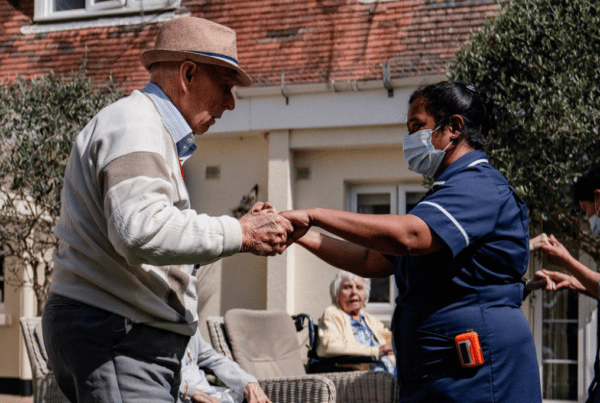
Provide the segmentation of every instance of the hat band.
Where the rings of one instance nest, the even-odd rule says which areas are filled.
[[[235,58],[221,54],[217,53],[205,52],[198,51],[188,50],[188,52],[207,56],[217,58],[232,64],[236,66],[237,67],[239,67],[238,61]]]

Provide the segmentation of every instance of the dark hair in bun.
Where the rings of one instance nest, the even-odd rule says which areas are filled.
[[[409,100],[409,105],[420,98],[425,98],[427,103],[426,109],[434,118],[436,126],[448,124],[452,115],[460,115],[466,124],[461,135],[474,149],[484,149],[491,142],[490,135],[496,128],[496,120],[495,107],[492,99],[481,93],[477,92],[473,86],[467,86],[461,83],[452,81],[445,81],[418,88],[411,96]]]
[[[593,202],[595,199],[594,191],[600,188],[600,162],[593,165],[585,172],[581,176],[577,178],[572,187],[573,198],[576,205],[581,201],[588,201]]]

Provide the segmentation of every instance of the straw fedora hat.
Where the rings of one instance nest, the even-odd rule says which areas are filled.
[[[178,61],[191,60],[196,62],[223,66],[237,71],[238,85],[246,87],[251,86],[251,78],[238,66],[237,55],[236,34],[234,30],[214,22],[205,19],[194,17],[183,17],[174,19],[163,24],[160,28],[153,49],[144,51],[139,57],[146,70],[153,63],[164,61]]]

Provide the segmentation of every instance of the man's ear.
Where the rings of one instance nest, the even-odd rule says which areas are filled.
[[[183,87],[186,88],[191,82],[196,71],[197,65],[193,62],[188,60],[183,62],[180,66],[179,72]]]

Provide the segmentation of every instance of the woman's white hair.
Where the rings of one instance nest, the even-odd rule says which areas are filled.
[[[355,278],[363,280],[365,295],[365,306],[369,298],[370,292],[370,279],[362,277],[346,271],[340,270],[336,275],[332,281],[330,285],[330,294],[332,302],[336,307],[340,308],[339,301],[339,294],[340,288],[345,279],[350,279],[356,279]]]

